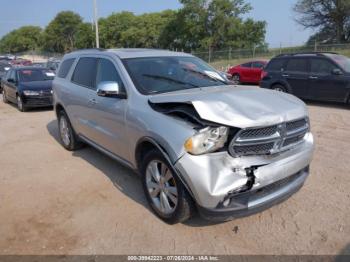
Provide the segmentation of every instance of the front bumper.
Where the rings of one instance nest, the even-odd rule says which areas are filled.
[[[48,96],[24,96],[23,94],[22,99],[24,106],[29,107],[46,107],[53,106],[53,100],[52,95]]]
[[[309,173],[308,168],[312,159],[314,148],[313,135],[309,133],[305,135],[303,142],[294,148],[274,155],[256,156],[252,156],[233,158],[226,152],[197,156],[186,154],[176,162],[175,167],[183,180],[191,192],[198,205],[200,213],[206,218],[218,216],[220,220],[225,220],[224,218],[236,217],[240,215],[247,215],[251,212],[266,208],[288,197],[298,190],[303,184]],[[236,193],[245,186],[248,182],[247,170],[252,170],[254,177],[254,183],[252,187],[249,191],[242,193]],[[230,203],[224,207],[223,204],[228,198]],[[273,188],[273,190],[267,190],[267,188]]]

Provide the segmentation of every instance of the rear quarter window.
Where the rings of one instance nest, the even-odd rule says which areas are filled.
[[[72,58],[65,60],[62,62],[57,75],[60,78],[66,78],[68,73],[70,70],[75,59],[76,58]]]

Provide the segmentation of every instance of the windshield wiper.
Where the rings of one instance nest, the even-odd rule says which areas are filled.
[[[196,85],[191,83],[186,82],[179,80],[174,79],[169,77],[158,75],[147,74],[143,74],[143,76],[152,78],[157,79],[164,80],[166,81],[175,83],[183,85],[190,85],[190,86],[198,88],[199,86]]]
[[[217,81],[223,83],[227,85],[228,84],[225,80],[221,80],[215,77],[209,75],[203,72],[191,69],[185,68],[183,68],[183,70],[189,72],[193,73],[198,74],[207,78],[208,79]]]

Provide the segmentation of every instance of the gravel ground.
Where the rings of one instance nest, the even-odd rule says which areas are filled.
[[[317,146],[311,169],[311,175],[304,186],[298,193],[282,204],[255,215],[220,224],[211,224],[197,217],[184,224],[169,226],[161,221],[152,214],[144,198],[139,178],[132,172],[92,148],[88,147],[74,153],[66,151],[58,142],[56,122],[54,112],[48,109],[19,113],[14,106],[6,105],[0,102],[0,254],[218,254],[350,254],[350,113],[349,108],[334,105],[309,104],[312,127]]]

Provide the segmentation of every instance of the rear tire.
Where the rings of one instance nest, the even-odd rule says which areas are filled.
[[[60,111],[58,114],[58,126],[61,143],[66,150],[70,151],[74,151],[80,148],[81,148],[82,144],[78,139],[78,138],[75,132],[72,127],[68,117],[66,113],[64,111]]]
[[[271,89],[276,91],[279,92],[288,93],[288,91],[286,87],[280,84],[277,84],[273,86],[272,87]]]
[[[148,202],[155,214],[164,221],[169,224],[174,224],[186,221],[188,219],[193,215],[195,208],[193,200],[180,180],[172,169],[169,163],[159,151],[155,149],[153,149],[146,154],[142,160],[141,169],[143,188]]]

